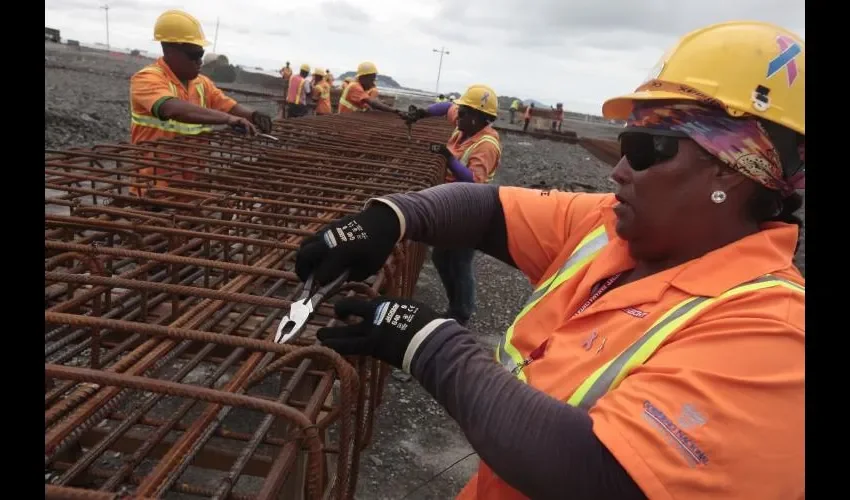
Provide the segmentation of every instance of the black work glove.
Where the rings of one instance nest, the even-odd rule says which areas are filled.
[[[452,320],[442,318],[429,307],[409,299],[379,297],[369,300],[350,298],[340,300],[335,306],[335,312],[338,318],[343,319],[353,316],[363,319],[357,324],[334,327],[325,327],[318,330],[317,337],[323,345],[336,351],[342,355],[367,355],[381,360],[410,374],[410,366],[414,355],[422,343],[439,324]]]
[[[271,117],[259,111],[254,111],[252,114],[252,122],[262,133],[267,134],[271,132],[272,128],[272,121]]]
[[[362,281],[377,272],[387,260],[400,237],[400,222],[394,211],[388,206],[380,202],[376,202],[358,214],[334,221],[321,229],[314,235],[303,241],[296,256],[295,272],[303,282],[312,274],[319,283],[328,283],[349,269],[349,281]]]
[[[433,143],[429,146],[431,152],[438,154],[443,157],[448,161],[454,158],[454,156],[445,144]]]

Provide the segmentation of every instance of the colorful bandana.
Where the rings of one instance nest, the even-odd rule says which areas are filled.
[[[756,119],[733,118],[722,109],[689,102],[683,103],[656,103],[643,103],[636,105],[632,114],[627,122],[627,129],[643,129],[647,131],[672,131],[685,134],[713,156],[747,177],[772,190],[778,190],[788,194],[794,191],[794,186],[784,178],[783,171],[777,151],[762,125]]]

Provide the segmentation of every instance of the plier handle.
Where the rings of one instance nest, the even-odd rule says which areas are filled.
[[[308,320],[327,296],[333,294],[348,278],[349,272],[345,271],[332,282],[319,288],[314,293],[314,278],[312,274],[305,282],[301,292],[295,301],[291,304],[289,313],[283,317],[278,325],[274,342],[279,343],[286,343],[297,339],[303,332]]]

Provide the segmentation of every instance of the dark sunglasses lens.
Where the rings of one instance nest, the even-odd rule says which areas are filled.
[[[203,49],[199,50],[195,49],[183,49],[184,54],[191,60],[195,61],[202,60],[204,53]]]
[[[620,141],[621,155],[625,157],[633,170],[638,171],[645,170],[652,166],[671,159],[678,153],[678,139],[674,137],[656,136],[644,133],[634,132],[621,134]]]

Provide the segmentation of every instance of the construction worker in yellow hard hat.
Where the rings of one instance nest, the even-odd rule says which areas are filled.
[[[345,87],[340,97],[338,108],[338,113],[362,112],[374,109],[397,114],[402,117],[406,117],[406,112],[394,109],[379,100],[376,82],[378,71],[374,63],[370,62],[364,62],[358,65],[355,81]]]
[[[278,118],[286,118],[286,95],[288,91],[290,79],[293,73],[292,69],[290,66],[290,62],[286,61],[284,66],[279,72],[283,80],[283,92],[284,94],[283,99],[279,106],[279,111]]]
[[[287,95],[287,118],[297,118],[309,114],[311,104],[309,96],[312,94],[312,83],[309,78],[310,74],[310,66],[306,63],[301,65],[299,73],[291,77]]]
[[[433,104],[427,108],[414,111],[417,119],[436,116],[445,116],[457,128],[450,137],[447,144],[440,149],[440,153],[447,161],[447,171],[446,182],[464,182],[487,183],[491,182],[500,163],[501,147],[499,133],[490,125],[498,118],[498,96],[491,87],[479,83],[469,87],[463,95],[453,103],[446,101]],[[444,315],[466,324],[475,310],[475,279],[473,269],[474,248],[453,248],[434,248],[432,254],[433,262],[438,271],[448,298],[449,306]]]
[[[327,115],[332,113],[330,95],[330,85],[326,79],[326,72],[320,68],[316,67],[313,72],[313,83],[312,91],[310,96],[314,106],[316,115]]]
[[[377,273],[392,253],[406,242],[476,248],[522,272],[535,289],[507,331],[470,331],[416,300],[384,296],[336,301],[335,314],[346,321],[317,330],[317,340],[344,356],[375,357],[412,376],[454,419],[480,460],[477,472],[457,495],[457,500],[592,499],[736,500],[806,499],[806,312],[805,279],[793,261],[803,222],[795,213],[804,202],[795,182],[804,169],[798,148],[805,143],[805,49],[803,39],[782,27],[759,22],[732,21],[709,26],[687,34],[663,57],[648,81],[632,93],[609,100],[602,107],[606,118],[628,121],[618,136],[622,157],[611,172],[612,192],[590,193],[457,183],[372,198],[360,212],[328,224],[303,243],[294,260],[298,277],[328,283],[345,271],[355,281]],[[358,238],[333,238],[357,227]]]
[[[179,135],[192,135],[211,130],[208,125],[228,125],[240,127],[250,134],[256,133],[258,127],[264,133],[271,132],[272,122],[268,115],[239,104],[233,99],[224,94],[208,77],[200,74],[205,46],[209,45],[199,21],[188,13],[177,10],[168,10],[160,15],[154,25],[154,40],[161,42],[163,56],[133,75],[130,80],[131,122],[131,143],[136,143],[169,138]],[[154,168],[145,168],[141,173],[155,173]],[[165,181],[159,180],[158,185],[165,185]],[[184,172],[183,177],[187,178],[191,175]]]

